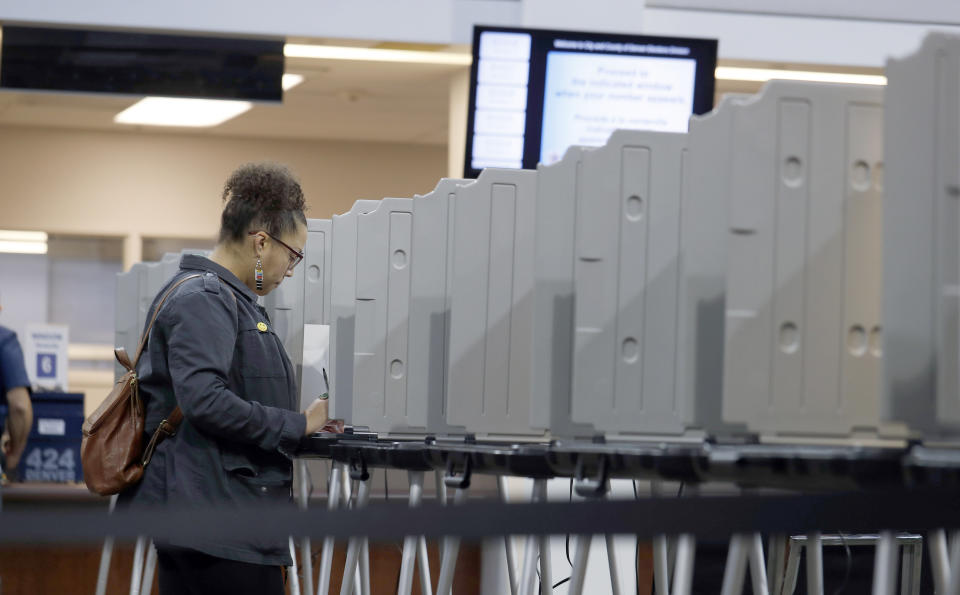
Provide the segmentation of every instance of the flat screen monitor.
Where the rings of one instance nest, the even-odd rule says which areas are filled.
[[[476,26],[474,30],[465,167],[465,177],[476,177],[484,167],[534,169],[538,163],[551,164],[561,159],[569,145],[602,146],[614,130],[623,128],[686,133],[690,115],[708,112],[713,106],[717,40]]]
[[[174,35],[118,31],[14,26],[3,26],[2,45],[0,52],[0,89],[121,94],[280,102],[282,98],[282,78],[284,66],[283,40],[274,40]]]

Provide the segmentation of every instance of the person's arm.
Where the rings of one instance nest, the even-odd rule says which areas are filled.
[[[233,304],[221,294],[201,290],[180,295],[164,307],[158,319],[167,337],[168,363],[175,396],[185,418],[204,432],[233,441],[254,444],[265,450],[294,449],[308,428],[306,415],[242,398],[228,388],[228,379],[238,333],[237,316]]]
[[[4,451],[8,469],[15,469],[23,453],[32,426],[33,414],[29,391],[23,386],[10,389],[6,394],[8,406],[7,428],[10,438],[9,442],[5,446]]]
[[[7,461],[7,470],[15,469],[25,448],[27,439],[31,429],[33,416],[29,388],[29,380],[26,372],[21,348],[15,334],[7,331],[0,345],[0,378],[2,378],[1,394],[6,398],[8,405],[8,417],[6,423],[9,440],[3,444],[3,451]]]

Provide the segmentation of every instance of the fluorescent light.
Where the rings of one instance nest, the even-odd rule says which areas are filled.
[[[47,254],[47,242],[16,241],[0,240],[0,253],[40,254]]]
[[[42,242],[40,243],[46,243],[48,239],[48,235],[46,232],[34,231],[24,231],[0,230],[0,241]]]
[[[48,233],[37,231],[28,231],[0,230],[0,253],[42,254],[46,254],[47,250]]]
[[[252,108],[252,103],[244,101],[151,97],[146,97],[115,116],[114,122],[120,124],[133,124],[153,126],[213,127],[238,116]]]
[[[294,74],[283,74],[282,79],[282,88],[284,91],[288,91],[293,88],[302,83],[304,79],[304,75]]]
[[[715,75],[717,79],[764,82],[773,79],[793,80],[802,81],[876,85],[887,85],[887,80],[885,76],[847,73],[769,69],[720,66],[716,68]]]
[[[284,53],[286,57],[337,60],[420,63],[429,64],[466,66],[472,64],[472,55],[463,53],[421,51],[375,48],[367,48],[336,46],[293,44],[285,44]]]

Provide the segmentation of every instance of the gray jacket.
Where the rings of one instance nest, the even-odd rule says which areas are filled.
[[[256,302],[256,295],[228,270],[201,256],[186,255],[181,259],[180,271],[158,295],[150,311],[172,282],[189,274],[201,273],[201,278],[188,280],[174,291],[162,308],[137,369],[147,410],[146,430],[148,437],[178,403],[185,417],[176,435],[160,445],[146,469],[142,482],[121,496],[121,502],[137,505],[168,505],[172,508],[223,506],[266,506],[290,503],[292,476],[291,456],[305,430],[305,416],[297,411],[294,369],[264,310]],[[192,548],[217,557],[260,564],[289,565],[291,561],[286,541],[272,541],[252,536],[245,540],[171,541],[171,545]]]

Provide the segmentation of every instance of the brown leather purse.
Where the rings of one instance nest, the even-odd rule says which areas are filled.
[[[140,341],[132,363],[123,347],[115,349],[115,355],[120,364],[127,370],[117,382],[102,404],[86,419],[82,427],[81,460],[85,482],[89,490],[100,495],[110,495],[118,493],[139,482],[156,447],[166,438],[174,435],[183,416],[178,405],[160,424],[145,449],[143,443],[145,411],[140,395],[136,367],[160,310],[166,300],[178,286],[190,279],[199,278],[199,273],[182,278],[170,287],[158,304]]]

